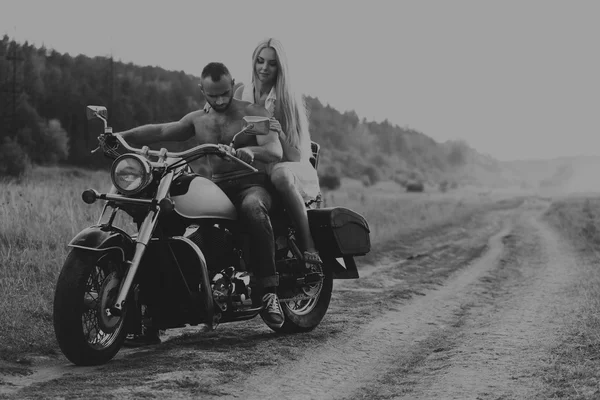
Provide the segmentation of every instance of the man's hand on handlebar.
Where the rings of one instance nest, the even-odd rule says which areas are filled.
[[[93,153],[98,149],[102,150],[103,154],[108,157],[113,159],[119,156],[120,154],[118,150],[120,146],[118,139],[112,134],[103,134],[98,137],[99,143],[99,147],[95,150],[91,152]]]
[[[220,144],[218,144],[218,147],[222,152],[231,156],[236,156],[236,150],[232,147],[228,145]]]
[[[238,158],[247,163],[252,164],[254,161],[254,153],[251,149],[247,148],[240,148],[236,150],[235,149],[235,154]]]
[[[115,148],[119,143],[116,137],[112,134],[101,134],[98,139],[101,145],[107,147],[111,148]]]
[[[237,158],[249,164],[254,163],[254,153],[251,149],[247,148],[243,148],[235,149],[229,145],[219,144],[218,146],[220,150],[229,155]]]

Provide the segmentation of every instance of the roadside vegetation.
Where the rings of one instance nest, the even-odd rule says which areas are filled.
[[[579,292],[585,300],[577,313],[571,316],[570,331],[559,346],[555,347],[551,365],[546,372],[545,379],[550,388],[547,398],[587,399],[600,397],[600,270],[597,263],[600,258],[600,197],[575,197],[555,200],[545,215],[547,220],[572,242],[572,243],[587,260],[586,279],[580,282],[573,290]]]

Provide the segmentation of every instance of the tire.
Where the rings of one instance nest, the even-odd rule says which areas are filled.
[[[302,333],[311,331],[320,324],[328,309],[332,295],[333,281],[332,269],[327,267],[326,262],[328,261],[324,260],[323,269],[325,275],[323,279],[320,283],[314,285],[310,290],[320,290],[319,294],[313,299],[294,302],[281,302],[285,320],[284,325],[280,328],[271,328],[275,331],[281,333]],[[320,288],[316,287],[320,284]]]
[[[61,350],[68,360],[78,366],[87,366],[104,364],[113,358],[122,346],[126,335],[125,320],[127,314],[125,309],[122,316],[104,316],[100,313],[115,297],[120,281],[118,272],[122,263],[119,253],[101,253],[77,249],[73,249],[67,256],[58,279],[55,291],[53,317],[55,334]]]

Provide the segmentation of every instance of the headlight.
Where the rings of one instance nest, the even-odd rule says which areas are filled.
[[[148,160],[141,156],[134,154],[125,154],[120,156],[113,162],[111,170],[111,180],[118,191],[126,195],[136,194],[145,188],[152,180],[152,170]]]

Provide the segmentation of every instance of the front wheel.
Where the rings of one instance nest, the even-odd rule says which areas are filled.
[[[119,253],[99,253],[74,249],[68,254],[58,279],[55,291],[53,316],[56,338],[63,354],[76,365],[97,365],[105,363],[112,359],[122,346],[126,333],[125,325],[126,309],[121,316],[112,316],[108,310],[116,298],[122,275],[122,262]]]
[[[324,276],[320,282],[303,287],[302,290],[305,294],[311,295],[310,299],[291,301],[282,301],[281,304],[285,318],[285,322],[281,328],[271,328],[277,332],[286,333],[296,333],[309,332],[319,325],[321,321],[324,317],[328,309],[332,295],[333,281],[332,269],[326,266],[327,261],[324,260],[323,268]]]

